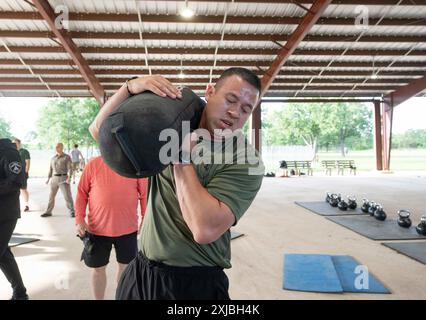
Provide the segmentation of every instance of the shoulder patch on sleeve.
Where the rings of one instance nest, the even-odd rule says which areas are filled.
[[[15,173],[13,174],[17,174],[21,173],[22,169],[22,164],[20,162],[16,161],[9,163],[9,168],[10,172]]]

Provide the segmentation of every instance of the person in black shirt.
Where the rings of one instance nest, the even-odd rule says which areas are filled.
[[[8,139],[0,139],[0,269],[5,275],[7,279],[11,284],[13,292],[12,300],[26,300],[28,297],[17,263],[8,245],[16,225],[17,221],[20,217],[20,204],[19,199],[20,193],[20,189],[25,181],[25,171],[18,151],[15,144]]]

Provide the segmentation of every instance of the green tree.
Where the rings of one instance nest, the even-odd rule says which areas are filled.
[[[405,132],[401,134],[397,134],[393,135],[392,140],[392,147],[397,148],[426,148],[426,130],[422,129],[410,129]]]
[[[372,124],[372,113],[369,108],[361,104],[333,103],[301,103],[295,104],[289,104],[280,110],[270,113],[265,120],[267,127],[265,138],[266,143],[270,145],[277,145],[290,144],[299,145],[304,144],[310,146],[316,153],[319,145],[328,147],[331,146],[339,145],[343,156],[347,139],[361,138],[366,139],[371,138]]]
[[[51,147],[58,142],[63,142],[65,147],[69,150],[72,148],[73,144],[77,144],[89,147],[96,145],[96,143],[92,138],[88,130],[89,125],[94,119],[99,108],[97,102],[93,99],[84,99],[68,98],[66,99],[57,99],[50,101],[45,107],[41,109],[38,124],[38,137],[44,147]]]
[[[346,142],[348,138],[358,138],[360,139],[371,136],[372,128],[372,110],[362,104],[346,103],[338,103],[327,108],[327,113],[324,120],[323,129],[324,142],[327,141],[339,145],[342,156],[345,156]]]
[[[279,110],[272,112],[266,120],[268,123],[269,128],[267,133],[265,134],[267,143],[273,145],[278,145],[289,144],[300,145],[304,144],[310,146],[313,150],[317,151],[318,142],[321,135],[322,127],[322,113],[324,112],[319,105],[315,104],[290,104]]]
[[[10,138],[11,136],[10,129],[10,125],[7,121],[2,118],[0,118],[0,138]]]

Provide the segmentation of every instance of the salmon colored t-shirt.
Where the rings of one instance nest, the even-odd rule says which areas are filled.
[[[147,178],[133,179],[120,176],[107,166],[104,162],[101,157],[96,157],[88,163],[83,172],[79,183],[75,206],[76,212],[76,225],[85,221],[87,204],[89,208],[87,224],[90,232],[96,235],[114,237],[130,234],[138,230],[138,217],[137,213],[138,201],[140,202],[141,216],[142,220],[145,212],[146,204]]]

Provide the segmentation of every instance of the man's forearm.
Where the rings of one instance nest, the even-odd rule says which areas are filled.
[[[233,225],[235,219],[229,208],[211,195],[208,192],[201,184],[192,165],[174,165],[174,173],[176,185],[176,191],[183,217],[188,226],[192,232],[195,240],[200,243],[209,243],[214,241]]]
[[[123,85],[114,95],[110,97],[100,110],[95,119],[90,126],[89,130],[95,140],[98,140],[99,130],[102,123],[107,117],[110,114],[126,99],[130,96],[125,85]]]
[[[26,162],[26,172],[28,175],[30,168],[30,160],[25,160]]]

